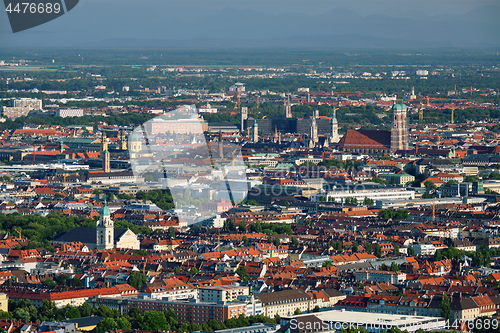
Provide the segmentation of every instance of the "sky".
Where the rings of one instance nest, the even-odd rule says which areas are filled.
[[[496,0],[341,0],[174,0],[81,0],[72,11],[52,21],[25,31],[13,34],[5,11],[0,12],[0,47],[219,47],[271,47],[275,46],[292,47],[375,47],[379,45],[385,47],[495,47],[500,47],[500,2]]]

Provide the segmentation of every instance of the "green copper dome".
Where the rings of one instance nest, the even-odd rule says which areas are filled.
[[[407,110],[407,106],[404,104],[394,104],[393,109],[395,111],[405,111]]]
[[[110,210],[107,205],[107,204],[105,200],[104,206],[101,208],[100,213],[101,216],[109,216],[111,215]]]

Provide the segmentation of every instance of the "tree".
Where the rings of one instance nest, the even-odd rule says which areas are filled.
[[[249,241],[248,240],[247,236],[243,236],[242,240],[244,244],[248,244]]]
[[[372,253],[372,244],[368,242],[365,245],[365,251],[368,253]]]
[[[168,230],[169,236],[172,239],[174,239],[176,234],[175,232],[175,228],[173,227],[169,227],[169,232]]]
[[[149,256],[149,252],[147,250],[141,249],[139,250],[137,250],[133,252],[133,255],[140,256]]]
[[[300,309],[298,308],[296,308],[295,312],[294,310],[294,315],[300,315],[302,313]]]
[[[320,312],[320,309],[318,305],[316,305],[313,310],[313,312]]]
[[[347,204],[351,204],[356,205],[358,204],[358,202],[357,198],[352,197],[348,197],[345,199],[345,203]]]
[[[358,251],[358,244],[357,242],[353,242],[352,245],[352,252],[354,252],[354,253]]]
[[[239,230],[241,233],[245,233],[247,232],[247,228],[246,221],[242,220],[240,227],[239,225]]]
[[[82,317],[86,317],[91,316],[92,312],[92,307],[86,302],[80,306],[79,310]]]
[[[68,305],[65,308],[66,316],[64,316],[70,319],[80,318],[81,316],[79,309],[75,307]]]
[[[141,273],[137,272],[131,272],[129,276],[128,283],[128,284],[137,289],[143,285],[147,282],[147,277]]]
[[[366,197],[365,196],[363,203],[363,205],[369,206],[373,206],[374,204],[374,200],[370,198]]]
[[[141,321],[138,323],[139,329],[144,330],[154,331],[158,331],[171,330],[170,326],[167,322],[166,318],[163,312],[157,311],[146,311]]]
[[[397,245],[393,245],[394,249],[393,254],[395,255],[399,255],[400,253],[399,246]]]
[[[440,250],[436,250],[434,256],[434,261],[441,261],[442,259],[442,255]]]
[[[442,298],[441,305],[441,317],[443,317],[446,319],[444,320],[450,321],[451,319],[451,312],[450,301],[449,297],[445,294],[444,293]]]
[[[231,219],[224,221],[224,229],[227,231],[236,231],[236,227],[234,221]]]
[[[291,240],[292,245],[297,246],[299,245],[299,241],[294,237],[292,237]]]
[[[427,180],[424,184],[424,185],[427,190],[427,191],[434,190],[437,188],[434,182],[430,180]]]
[[[172,271],[176,274],[180,273],[181,271],[181,270],[180,266],[175,266],[177,267],[174,267]]]
[[[84,284],[81,280],[76,277],[74,277],[75,278],[71,279],[71,282],[70,283],[72,287],[83,287],[84,285]]]
[[[46,286],[56,286],[57,284],[54,280],[48,279],[45,280],[41,283]]]
[[[241,266],[239,267],[238,267],[236,271],[235,271],[238,275],[244,282],[249,280],[250,276],[245,266]]]
[[[413,247],[409,247],[407,250],[408,256],[413,256],[415,255],[415,251]]]
[[[274,245],[276,246],[280,246],[281,245],[279,237],[275,237],[274,241]]]
[[[190,269],[189,272],[190,274],[194,275],[199,273],[199,270],[195,267],[194,267]]]
[[[391,265],[391,271],[395,272],[399,271],[399,266],[394,262],[392,262]]]
[[[378,244],[376,244],[374,253],[375,255],[376,256],[380,258],[381,256],[382,258],[382,250],[380,245]]]
[[[99,322],[96,328],[96,332],[99,333],[104,333],[118,328],[118,326],[114,318],[105,318]]]
[[[25,323],[28,323],[30,320],[30,315],[28,311],[24,308],[18,308],[14,310],[14,318],[15,318]]]
[[[115,197],[114,193],[110,192],[107,194],[107,200],[110,201],[114,200],[115,198]]]
[[[368,181],[377,183],[381,184],[386,185],[388,184],[388,181],[384,179],[377,177],[375,177],[371,179]]]

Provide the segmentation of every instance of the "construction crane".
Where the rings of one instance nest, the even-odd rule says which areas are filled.
[[[306,62],[310,61],[308,60],[302,60],[305,67],[306,63]]]
[[[236,110],[240,108],[241,104],[241,92],[239,89],[237,92],[237,102],[235,106],[235,108]]]
[[[145,275],[145,269],[148,261],[148,257],[147,256],[144,264],[143,267],[143,275]]]
[[[14,232],[15,230],[18,234],[20,239],[22,239],[22,233],[21,235],[22,230],[20,229],[18,229],[14,228]]]
[[[218,236],[218,240],[217,251],[219,254],[220,257],[220,232],[219,230]]]
[[[432,209],[432,219],[434,223],[435,220],[435,197],[434,199]]]
[[[63,176],[63,185],[66,186],[66,178],[71,175],[67,173],[66,172]]]

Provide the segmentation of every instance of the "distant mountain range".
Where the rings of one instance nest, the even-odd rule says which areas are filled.
[[[466,14],[431,16],[416,12],[413,15],[399,16],[378,15],[363,16],[354,11],[346,9],[336,9],[320,15],[307,15],[298,13],[274,15],[253,10],[244,10],[227,8],[207,13],[166,12],[159,15],[151,15],[148,9],[124,10],[111,16],[115,2],[105,2],[98,13],[92,6],[95,2],[83,2],[71,13],[31,31],[15,34],[4,32],[11,29],[2,24],[2,44],[8,46],[94,47],[128,48],[201,47],[364,47],[370,48],[413,47],[462,47],[481,48],[500,47],[500,6],[492,5],[480,7]]]

